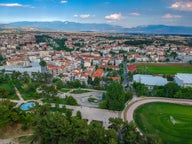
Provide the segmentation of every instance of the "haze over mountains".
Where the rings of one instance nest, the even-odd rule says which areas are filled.
[[[0,29],[15,28],[19,29],[22,28],[26,28],[26,27],[39,29],[44,30],[64,31],[83,32],[81,31],[88,32],[105,32],[124,33],[137,33],[156,34],[187,34],[192,35],[192,27],[178,26],[174,26],[158,25],[138,26],[134,28],[126,28],[119,26],[112,25],[106,24],[86,23],[67,22],[69,21],[61,22],[62,21],[45,22],[33,22],[23,21],[21,22],[17,22],[6,24],[0,24]]]

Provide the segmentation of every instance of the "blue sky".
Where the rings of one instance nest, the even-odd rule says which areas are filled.
[[[106,23],[115,25],[119,25],[125,27],[134,27],[140,25],[162,24],[169,25],[192,26],[192,0],[0,0],[0,23],[6,23],[18,21],[69,21],[85,23]]]

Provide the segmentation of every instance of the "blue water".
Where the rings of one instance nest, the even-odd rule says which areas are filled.
[[[29,110],[29,109],[34,107],[35,105],[35,103],[33,102],[27,102],[29,103],[25,103],[20,106],[20,109],[25,111]]]

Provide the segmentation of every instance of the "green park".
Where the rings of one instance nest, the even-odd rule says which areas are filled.
[[[192,130],[192,115],[191,110],[192,112],[192,106],[180,105],[176,104],[164,103],[157,102],[153,103],[150,103],[139,106],[134,113],[134,119],[136,123],[136,124],[142,133],[147,135],[156,139],[157,143],[170,144],[191,144],[192,142],[191,132]]]

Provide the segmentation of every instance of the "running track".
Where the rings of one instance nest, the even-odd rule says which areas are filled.
[[[137,108],[138,107],[141,105],[148,103],[155,102],[164,102],[177,104],[188,105],[192,105],[192,100],[178,99],[162,98],[139,98],[139,99],[133,102],[126,107],[124,111],[124,120],[129,121],[127,122],[131,122],[134,121],[133,116],[134,112]]]

